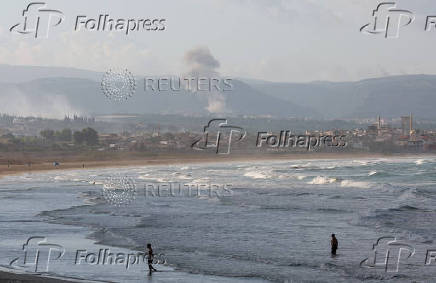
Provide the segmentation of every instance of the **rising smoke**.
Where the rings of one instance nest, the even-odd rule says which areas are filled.
[[[217,70],[220,66],[219,62],[210,52],[209,48],[202,46],[189,50],[185,53],[184,60],[189,70],[186,76],[198,78],[202,77],[213,78],[219,78],[219,73]],[[201,94],[203,95],[207,95],[208,105],[205,109],[211,113],[224,113],[229,111],[226,108],[226,99],[222,92],[211,90],[213,91]]]

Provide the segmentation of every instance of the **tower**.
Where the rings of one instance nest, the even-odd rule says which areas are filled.
[[[413,120],[412,113],[410,113],[410,117],[409,122],[410,123],[409,126],[410,131],[409,135],[410,137],[413,133]]]

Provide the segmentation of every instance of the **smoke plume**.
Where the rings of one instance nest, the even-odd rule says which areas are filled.
[[[219,74],[217,70],[220,66],[219,62],[210,52],[209,48],[205,47],[197,47],[186,52],[184,58],[186,64],[189,69],[187,74],[188,76],[196,78],[197,81],[199,77],[214,78],[220,79]],[[208,105],[205,109],[211,113],[226,113],[226,97],[220,92],[212,89],[212,91],[203,93],[207,96],[208,101]]]

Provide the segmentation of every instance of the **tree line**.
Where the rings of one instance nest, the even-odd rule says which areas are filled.
[[[40,132],[40,136],[46,140],[53,141],[73,142],[76,144],[96,145],[98,144],[98,132],[92,128],[88,127],[83,129],[80,131],[74,131],[74,132],[70,129],[64,129],[60,131],[55,131],[50,129],[46,129]]]

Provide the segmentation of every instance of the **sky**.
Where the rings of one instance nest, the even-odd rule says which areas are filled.
[[[359,31],[362,26],[372,21],[372,12],[381,1],[365,0],[141,0],[103,0],[84,1],[46,0],[47,8],[63,11],[64,21],[56,27],[52,27],[47,38],[43,36],[35,39],[31,34],[24,35],[8,31],[12,26],[23,21],[22,12],[31,1],[2,0],[0,12],[0,64],[74,67],[103,72],[112,67],[128,68],[136,75],[144,76],[174,74],[183,74],[189,71],[185,58],[194,49],[209,50],[216,63],[217,71],[223,76],[255,79],[279,82],[336,81],[352,81],[382,76],[412,74],[436,74],[434,63],[436,40],[436,29],[425,31],[426,16],[436,15],[436,0],[407,0],[396,1],[397,8],[412,11],[415,17],[414,23],[400,29],[400,38],[387,39],[382,36],[364,34]],[[114,19],[165,19],[165,31],[136,31],[127,35],[122,32],[73,30],[77,15],[96,18],[101,14],[107,14]]]

